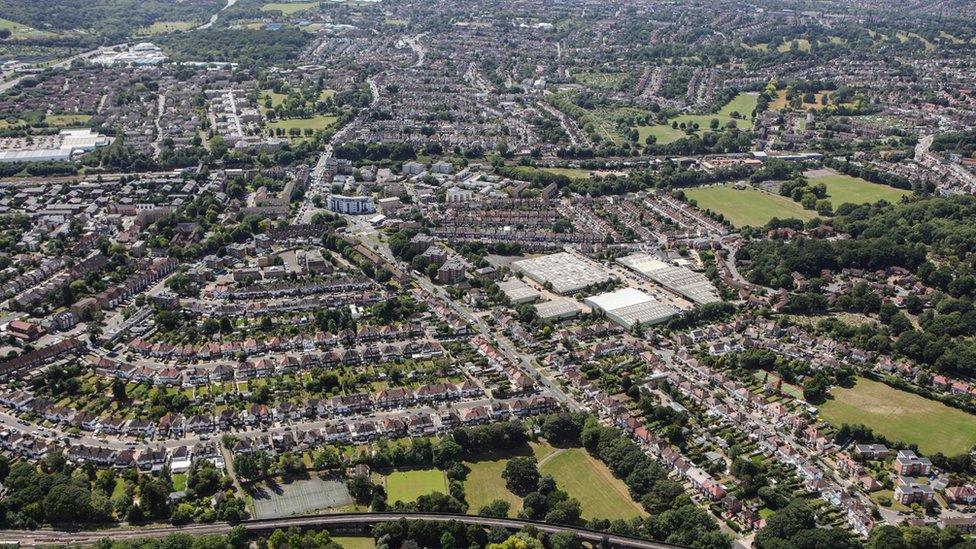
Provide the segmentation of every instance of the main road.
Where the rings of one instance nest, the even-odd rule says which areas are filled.
[[[574,533],[583,540],[598,545],[623,548],[644,549],[673,549],[680,546],[592,530],[528,520],[486,517],[445,513],[359,513],[325,514],[275,519],[260,519],[241,522],[247,533],[260,534],[278,529],[299,528],[324,528],[332,530],[364,532],[371,526],[381,523],[398,521],[402,519],[447,522],[453,521],[492,528],[496,527],[517,531],[528,525],[548,534],[563,532]],[[233,525],[225,523],[181,525],[139,528],[115,528],[89,531],[83,530],[46,529],[30,530],[0,530],[0,543],[34,547],[65,544],[76,545],[91,545],[101,539],[118,540],[127,540],[151,537],[157,538],[176,533],[183,533],[195,536],[223,534],[231,529]]]

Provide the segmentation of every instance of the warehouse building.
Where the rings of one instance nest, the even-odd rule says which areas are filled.
[[[633,288],[626,288],[619,290],[589,297],[584,300],[587,305],[595,309],[604,311],[609,319],[627,329],[637,324],[652,325],[663,322],[679,314],[680,310],[672,304],[660,301],[640,290]]]
[[[531,303],[541,298],[541,293],[536,290],[517,278],[513,278],[498,283],[498,287],[505,295],[512,304]]]
[[[573,293],[591,286],[609,281],[611,277],[609,273],[598,264],[566,252],[561,252],[536,258],[522,260],[512,263],[512,267],[516,272],[520,272],[542,285],[551,284],[552,291],[562,295]]]
[[[581,306],[574,300],[567,298],[560,298],[535,305],[536,312],[540,319],[544,321],[556,321],[574,318],[580,314],[582,310]]]
[[[669,264],[651,255],[640,253],[618,258],[617,262],[626,267],[672,291],[681,295],[698,304],[702,304],[716,302],[721,300],[715,287],[705,276],[686,268]]]

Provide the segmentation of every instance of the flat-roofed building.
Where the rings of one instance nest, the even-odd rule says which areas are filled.
[[[594,262],[567,252],[562,252],[518,261],[512,263],[512,268],[542,285],[550,284],[553,292],[563,295],[569,294],[610,280],[610,274],[601,266]]]
[[[604,311],[608,318],[627,329],[638,324],[654,325],[665,321],[680,313],[679,309],[672,304],[660,301],[642,291],[632,288],[623,289],[586,298],[584,302],[592,308]]]
[[[695,272],[687,268],[669,264],[651,255],[643,253],[638,253],[616,259],[618,263],[657,283],[666,288],[681,295],[698,304],[702,304],[716,302],[721,300],[715,287],[703,274]]]

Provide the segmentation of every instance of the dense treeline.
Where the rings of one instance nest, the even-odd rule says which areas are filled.
[[[174,61],[198,61],[229,62],[245,64],[271,64],[282,63],[295,59],[299,53],[308,43],[312,35],[297,29],[288,28],[274,31],[246,29],[215,29],[211,28],[190,33],[176,33],[159,37],[156,41]]]

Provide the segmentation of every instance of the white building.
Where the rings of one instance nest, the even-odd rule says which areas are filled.
[[[370,214],[375,213],[376,209],[372,196],[347,196],[335,194],[329,194],[328,207],[330,211],[338,213],[357,215],[358,214]]]
[[[637,289],[631,288],[623,289],[589,297],[583,301],[590,307],[604,311],[608,318],[627,329],[637,324],[646,324],[651,325],[666,321],[680,312],[674,305],[659,301],[653,297]]]
[[[463,203],[471,200],[473,196],[473,192],[467,189],[463,189],[454,185],[446,191],[446,202],[450,204]]]

